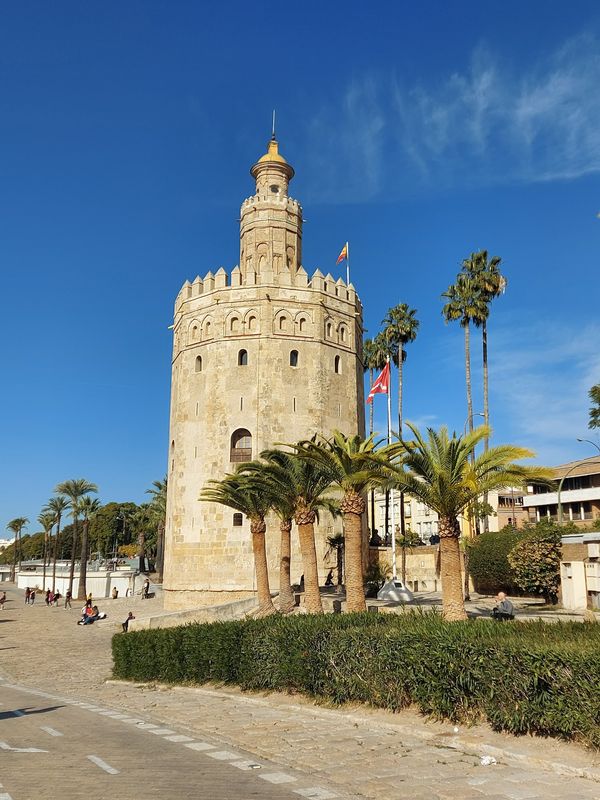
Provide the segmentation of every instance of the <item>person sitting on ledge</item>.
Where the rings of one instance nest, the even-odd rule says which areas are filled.
[[[501,621],[514,620],[514,607],[511,601],[509,600],[504,592],[499,592],[495,598],[498,602],[498,604],[492,611],[492,617],[497,620]]]

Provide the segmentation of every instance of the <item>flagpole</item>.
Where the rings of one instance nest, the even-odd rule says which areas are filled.
[[[394,491],[393,487],[390,491],[391,519],[391,526],[392,564],[393,580],[396,580],[397,576],[396,551],[395,513],[394,502]],[[389,375],[388,381],[387,404],[388,437],[387,438],[388,444],[391,444],[392,440],[391,413],[391,369],[389,369],[390,359],[388,355],[387,360]]]
[[[346,282],[348,287],[350,284],[350,275],[349,254],[349,244],[350,243],[346,242],[346,250],[347,272],[347,280]]]

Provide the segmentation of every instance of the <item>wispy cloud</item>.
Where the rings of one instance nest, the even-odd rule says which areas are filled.
[[[575,38],[524,72],[517,72],[494,55],[493,48],[481,45],[473,51],[468,69],[440,77],[436,85],[405,85],[392,75],[370,74],[354,80],[342,95],[342,99],[329,102],[308,122],[308,170],[321,199],[332,199],[365,200],[406,185],[407,179],[449,185],[459,179],[481,184],[514,181],[568,180],[600,171],[600,41],[590,33]],[[326,186],[332,187],[328,198]]]
[[[600,323],[595,323],[582,328],[557,326],[555,322],[514,329],[496,331],[494,341],[494,357],[491,370],[494,404],[498,413],[504,418],[502,428],[511,430],[514,439],[536,451],[539,459],[549,463],[558,463],[588,455],[575,440],[579,437],[586,437],[588,417],[589,404],[588,393],[591,386],[600,380],[600,356],[596,344],[600,339]]]

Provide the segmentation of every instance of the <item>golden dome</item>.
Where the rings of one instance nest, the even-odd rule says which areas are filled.
[[[293,177],[294,173],[293,169],[279,152],[278,147],[278,141],[272,137],[268,144],[267,152],[262,156],[258,160],[251,169],[251,174],[256,178],[257,172],[269,165],[279,165],[287,175],[289,180]]]

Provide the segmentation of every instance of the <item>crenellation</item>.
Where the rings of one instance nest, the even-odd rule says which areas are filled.
[[[204,291],[207,292],[213,291],[215,287],[215,283],[214,274],[210,270],[205,276],[203,280]]]
[[[214,277],[214,287],[218,289],[222,288],[226,288],[228,285],[228,274],[222,266],[216,273]]]
[[[203,292],[203,282],[199,275],[197,275],[192,284],[192,296],[200,296]]]

